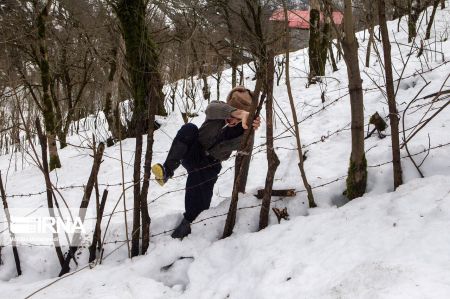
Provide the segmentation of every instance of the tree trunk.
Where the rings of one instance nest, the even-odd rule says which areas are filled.
[[[328,45],[328,51],[330,56],[329,56],[330,58],[333,70],[333,72],[339,71],[338,70],[338,69],[335,58],[331,42]]]
[[[409,10],[408,23],[408,42],[412,42],[412,40],[416,37],[417,33],[416,23],[417,23],[420,13],[420,0],[409,0],[408,5]]]
[[[250,109],[250,113],[247,122],[248,128],[244,133],[241,143],[239,152],[240,154],[244,153],[248,155],[251,146],[250,137],[254,130],[252,124],[254,120],[259,114],[265,97],[265,92],[258,104],[258,96],[261,91],[262,80],[265,80],[265,75],[267,72],[267,49],[266,40],[263,33],[262,26],[262,10],[261,3],[258,1],[245,0],[245,4],[250,19],[242,9],[240,16],[241,20],[245,23],[249,34],[254,38],[253,42],[252,53],[256,58],[256,77],[257,79]],[[238,175],[234,181],[231,201],[222,237],[225,238],[231,235],[235,224],[238,199],[240,176],[242,175],[243,165],[241,164],[237,173]]]
[[[232,71],[232,81],[231,79],[232,88],[236,87],[237,85],[237,77],[238,69],[237,71],[238,66],[237,57],[238,55],[236,47],[236,44],[233,39],[231,42],[231,51],[230,64]],[[229,31],[233,29],[229,28]]]
[[[402,184],[402,177],[401,160],[399,144],[399,118],[396,104],[392,71],[391,51],[391,47],[388,30],[386,22],[385,9],[385,4],[384,0],[378,0],[378,10],[380,27],[383,46],[384,62],[386,78],[386,90],[388,101],[391,132],[392,151],[393,161],[394,189],[395,189]]]
[[[98,174],[102,160],[104,149],[105,147],[103,143],[100,143],[96,151],[94,147],[94,159],[90,174],[80,206],[78,216],[82,223],[84,222],[87,208],[88,208],[94,185],[97,180]],[[66,255],[63,263],[62,268],[59,274],[60,277],[70,271],[70,261],[75,258],[75,254],[77,250],[81,244],[81,235],[79,231],[72,236],[72,242]]]
[[[290,42],[290,38],[289,34],[285,34],[286,38],[286,70],[285,74],[286,78],[285,80],[292,114],[293,118],[294,127],[298,154],[299,158],[298,166],[300,171],[303,184],[307,192],[308,203],[310,208],[316,207],[313,194],[312,189],[307,179],[306,173],[304,169],[304,159],[302,147],[301,142],[299,124],[298,120],[290,82],[290,69],[289,71],[290,63],[290,56],[289,52]],[[285,20],[285,33],[289,32],[288,23],[288,15],[286,3],[287,2],[283,1],[283,5]]]
[[[202,93],[204,100],[207,100],[209,104],[210,102],[210,95],[211,97],[210,87],[209,87],[206,74],[203,73],[201,77],[203,82]]]
[[[425,40],[429,39],[430,38],[432,25],[433,25],[435,16],[439,2],[439,0],[434,0],[433,4],[433,8],[432,13],[430,17],[429,23],[428,23],[426,31]]]
[[[222,73],[223,70],[220,67],[220,70],[219,68],[217,72],[216,85],[216,100],[219,101],[220,99],[220,89]]]
[[[210,87],[208,84],[207,75],[206,75],[204,67],[205,61],[201,61],[200,63],[199,61],[199,75],[202,79],[203,84],[202,91],[203,98],[208,101],[208,104],[210,101],[210,95],[211,97]]]
[[[399,4],[396,2],[399,0],[393,0],[392,3],[393,16],[392,14],[393,19],[401,18],[402,16]],[[397,30],[398,31],[399,27]]]
[[[325,74],[325,69],[327,57],[328,47],[330,45],[331,41],[331,16],[325,14],[324,18],[325,20],[324,24],[322,28],[322,36],[320,45],[319,56],[320,68],[319,70],[321,75],[324,76]]]
[[[274,65],[274,54],[271,50],[269,53],[266,77],[264,80],[265,89],[267,93],[266,108],[266,140],[268,168],[266,176],[265,189],[260,212],[259,226],[259,230],[264,229],[268,224],[272,190],[275,173],[280,163],[277,155],[274,149],[273,126],[273,94],[274,74],[275,70]]]
[[[346,195],[350,200],[363,195],[366,189],[367,173],[367,164],[364,149],[364,112],[362,86],[362,82],[360,74],[357,43],[354,31],[353,22],[352,5],[351,0],[345,0],[344,17],[344,38],[342,38],[342,44],[344,59],[346,63],[349,85],[349,89],[351,109],[351,125],[352,149],[350,159],[350,163],[348,171]]]
[[[162,83],[158,68],[158,53],[155,45],[147,29],[145,21],[145,0],[130,1],[122,0],[116,8],[116,12],[120,21],[126,47],[126,59],[128,66],[128,74],[131,81],[133,95],[135,104],[132,122],[136,139],[133,181],[134,185],[134,200],[133,223],[131,257],[139,255],[139,241],[141,224],[140,219],[142,211],[143,239],[149,238],[147,227],[149,227],[150,219],[148,215],[146,198],[150,173],[150,168],[153,139],[154,121],[155,111],[161,111],[160,105],[165,100],[162,91]],[[148,125],[147,148],[144,172],[144,184],[141,191],[141,162],[144,125]],[[147,240],[144,240],[142,249],[146,250],[148,246]]]
[[[265,98],[265,94],[262,95],[261,99],[258,105],[258,99],[255,94],[260,94],[261,86],[261,80],[257,80],[250,110],[250,113],[247,124],[250,127],[244,133],[241,143],[239,152],[244,153],[248,153],[250,149],[250,137],[253,132],[252,121],[258,116]],[[226,238],[232,234],[235,223],[237,210],[239,187],[240,177],[243,171],[243,165],[241,164],[237,173],[237,176],[234,181],[231,201],[223,233],[222,238]]]
[[[340,39],[336,39],[337,53],[337,61],[339,62],[342,58],[342,47]]]
[[[112,50],[112,56],[114,57],[110,62],[110,68],[108,78],[108,82],[106,87],[105,116],[108,123],[109,130],[111,133],[111,139],[116,140],[123,139],[126,135],[125,128],[124,128],[120,119],[119,94],[119,85],[120,79],[122,75],[123,65],[123,54],[124,42],[122,37],[118,36],[116,42],[116,44]]]
[[[60,145],[60,149],[62,149],[66,147],[67,145],[67,134],[63,131],[59,131],[57,132],[58,140]]]
[[[248,176],[251,158],[253,150],[254,140],[254,135],[253,133],[250,137],[250,149],[248,155],[238,155],[235,160],[235,178],[239,177],[238,176],[238,172],[241,164],[242,164],[242,174],[240,177],[240,181],[238,185],[239,187],[238,189],[240,193],[245,193],[246,191],[246,187]]]
[[[309,42],[309,46],[308,50],[309,58],[309,64],[310,72],[308,77],[311,84],[313,77],[325,75],[322,71],[321,49],[320,34],[320,6],[318,0],[311,0],[310,3],[311,8],[309,14],[310,12],[310,19]]]
[[[122,0],[115,6],[115,10],[121,25],[123,37],[125,42],[128,73],[131,84],[132,93],[134,100],[134,106],[132,118],[129,130],[131,134],[135,134],[139,131],[136,124],[140,121],[146,122],[141,127],[141,134],[146,123],[147,111],[149,103],[145,101],[148,90],[148,85],[152,76],[160,76],[158,68],[158,54],[156,45],[150,36],[145,20],[146,14],[146,0],[136,0],[132,1]],[[159,89],[161,94],[158,98],[157,109],[157,114],[163,115],[167,114],[164,107],[164,97],[162,93],[162,85]]]
[[[50,179],[49,172],[49,168],[47,158],[47,140],[43,132],[41,127],[40,120],[37,118],[35,124],[41,147],[42,157],[42,171],[44,175],[46,188],[47,202],[50,217],[55,218],[53,203],[53,188]],[[64,261],[64,257],[59,243],[59,239],[57,234],[53,232],[53,241],[58,259],[62,267]],[[55,224],[54,229],[56,230]]]
[[[200,59],[197,50],[193,41],[192,39],[190,43],[191,45],[191,50],[192,48],[194,58],[193,67],[197,66],[198,74],[198,78],[199,76],[202,80],[203,83],[202,90],[203,99],[208,101],[209,104],[210,100],[210,88],[208,84],[207,77],[205,73],[204,66],[204,61]],[[192,78],[195,73],[195,71],[192,72]]]
[[[374,41],[374,22],[373,17],[371,17],[369,22],[369,29],[368,27],[369,33],[369,37],[367,47],[365,65],[367,67],[369,67],[370,62],[371,48]]]
[[[136,118],[136,127],[135,157],[134,161],[133,182],[134,186],[133,188],[134,200],[133,219],[133,223],[131,243],[131,257],[139,256],[139,243],[141,223],[141,200],[140,196],[141,190],[141,181],[140,183],[141,175],[141,166],[142,148],[143,142],[142,129],[142,125],[143,119]]]
[[[108,191],[106,188],[103,193],[101,201],[99,206],[97,210],[97,215],[96,224],[91,245],[89,247],[89,263],[93,262],[96,258],[96,254],[97,248],[100,252],[102,251],[101,232],[101,223],[103,218],[103,214],[106,203],[106,200],[108,195]]]
[[[55,132],[57,137],[60,144],[60,148],[62,149],[66,147],[67,145],[66,137],[64,133],[63,126],[63,114],[61,110],[61,108],[59,104],[60,100],[59,91],[59,83],[58,79],[52,79],[54,80],[50,80],[50,84],[49,85],[51,98],[53,105],[54,109],[55,121]],[[56,83],[56,87],[55,89],[55,85]]]
[[[142,221],[142,245],[141,250],[142,254],[145,254],[149,246],[150,236],[150,224],[151,220],[149,215],[148,208],[147,198],[149,186],[151,170],[152,157],[153,151],[152,151],[154,140],[154,134],[155,108],[158,101],[158,97],[160,94],[158,89],[160,85],[160,82],[149,82],[151,83],[149,98],[150,96],[150,107],[148,117],[148,122],[147,141],[145,158],[144,167],[144,176],[142,188],[140,196],[141,203]],[[159,80],[159,77],[154,77],[153,80]]]
[[[11,239],[13,254],[17,272],[18,276],[22,274],[19,256],[14,233],[11,229],[10,224],[11,226],[11,221],[10,214],[7,201],[6,194],[3,184],[1,173],[1,170],[0,173],[0,195],[3,203],[4,211],[6,218],[6,220]],[[0,248],[0,254],[1,252],[1,246]],[[0,262],[1,260],[1,255],[0,257]],[[0,265],[2,264],[1,262]]]
[[[42,89],[42,103],[44,120],[48,144],[49,153],[50,155],[49,168],[50,172],[54,169],[62,167],[60,161],[56,144],[56,131],[55,116],[49,90],[50,84],[50,72],[48,58],[48,53],[46,43],[46,23],[48,16],[48,12],[51,2],[52,1],[48,1],[44,7],[39,13],[37,17],[38,41],[40,58],[39,65],[41,73]]]
[[[232,88],[236,87],[237,77],[237,67],[235,66],[231,66],[232,72]]]

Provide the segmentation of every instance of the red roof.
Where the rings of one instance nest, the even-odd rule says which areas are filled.
[[[289,10],[288,12],[289,28],[309,29],[309,11],[301,10]],[[275,21],[284,21],[285,17],[282,9],[274,12],[270,18],[270,20]],[[333,12],[332,17],[335,24],[340,25],[343,19],[343,14],[340,12]],[[321,12],[320,18],[323,22],[323,14]]]

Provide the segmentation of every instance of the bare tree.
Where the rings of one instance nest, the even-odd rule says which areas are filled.
[[[375,8],[372,2],[372,1],[369,0],[364,3],[363,7],[366,17],[366,25],[368,29],[369,33],[369,38],[368,38],[366,54],[365,66],[369,68],[370,61],[371,49],[375,39],[374,36],[374,31],[375,21],[373,9]]]
[[[148,212],[147,197],[149,183],[153,141],[154,117],[157,112],[164,97],[162,93],[162,82],[158,68],[159,62],[157,49],[145,22],[146,10],[146,1],[142,0],[131,1],[121,0],[112,5],[119,19],[126,48],[126,58],[128,74],[131,82],[134,106],[132,125],[136,139],[133,180],[134,186],[134,200],[131,257],[139,255],[139,243],[141,227],[143,232],[141,253],[144,254],[148,248],[150,219]],[[147,148],[145,157],[143,185],[141,187],[141,164],[144,127],[148,125],[147,136]]]
[[[401,160],[399,144],[399,117],[396,105],[392,70],[391,47],[386,21],[385,9],[385,4],[384,0],[378,0],[378,14],[383,46],[384,64],[386,79],[386,90],[388,101],[391,133],[393,164],[394,188],[396,188],[402,184],[402,175]]]
[[[352,5],[351,0],[344,0],[344,33],[340,36],[343,50],[343,54],[347,69],[351,109],[351,125],[352,147],[348,172],[346,195],[350,200],[363,195],[366,189],[367,173],[367,162],[365,157],[364,144],[364,112],[362,86],[362,82],[360,74],[358,55],[358,46],[354,31]]]
[[[427,26],[426,31],[425,40],[429,39],[431,34],[431,29],[434,22],[434,20],[438,5],[439,5],[439,0],[434,0],[433,3],[433,8],[432,13],[430,17],[430,19]],[[445,3],[445,1],[444,1],[440,3]],[[443,9],[442,7],[441,9]]]
[[[94,144],[94,154],[93,152],[94,159],[90,174],[80,206],[79,213],[79,218],[84,222],[86,214],[86,209],[88,208],[92,192],[94,188],[94,185],[97,180],[98,174],[102,160],[104,150],[105,146],[101,142],[97,149]],[[64,258],[64,260],[59,276],[62,276],[70,271],[70,261],[75,258],[75,254],[78,249],[81,242],[81,237],[80,232],[76,232],[74,235],[68,251]]]
[[[76,113],[82,104],[86,104],[83,100],[89,85],[93,79],[94,66],[95,61],[94,56],[95,51],[94,46],[91,41],[96,39],[96,31],[84,28],[96,24],[89,21],[86,15],[93,12],[91,5],[85,1],[78,1],[75,6],[71,1],[62,1],[52,9],[52,25],[49,31],[49,40],[48,45],[50,57],[49,61],[52,66],[51,70],[50,87],[51,97],[54,109],[56,132],[61,149],[67,146],[67,137],[70,127],[75,119]],[[102,20],[104,16],[97,13],[97,16]],[[83,26],[79,26],[80,22]]]
[[[56,168],[60,168],[61,164],[58,153],[56,143],[56,125],[55,114],[53,109],[53,105],[50,94],[50,69],[48,57],[47,42],[46,43],[47,35],[47,29],[46,29],[50,6],[52,2],[51,0],[46,1],[43,7],[40,7],[40,1],[33,0],[34,9],[37,13],[36,22],[38,49],[36,53],[39,68],[40,68],[42,87],[42,108],[47,138],[48,139],[49,161],[49,170],[51,171]]]
[[[245,0],[241,7],[236,10],[239,14],[244,30],[241,34],[246,36],[245,41],[249,51],[252,53],[255,59],[256,77],[256,85],[253,95],[253,99],[248,122],[249,129],[244,134],[239,153],[249,155],[252,145],[251,140],[251,136],[254,132],[252,126],[253,119],[258,116],[265,96],[268,94],[267,81],[269,69],[268,64],[269,63],[267,46],[271,44],[268,40],[267,29],[263,25],[267,16],[263,9],[262,1],[256,0]],[[239,164],[235,173],[235,178],[233,186],[232,197],[222,237],[225,238],[231,235],[235,224],[238,199],[238,194],[240,190],[240,185],[244,171],[244,163]],[[262,99],[258,101],[261,90],[263,88],[263,94]]]
[[[122,36],[116,32],[111,32],[113,41],[113,45],[111,51],[112,56],[109,62],[109,68],[108,81],[106,85],[106,93],[104,113],[108,122],[109,129],[111,133],[111,139],[116,140],[125,138],[126,132],[121,120],[120,114],[119,81],[122,76],[124,55],[123,54],[125,50],[124,42]],[[109,30],[113,31],[112,28]]]
[[[308,55],[309,53],[309,65],[310,69],[309,78],[309,82],[312,83],[314,82],[313,78],[317,76],[321,76],[325,75],[325,67],[328,48],[330,27],[330,21],[327,15],[327,20],[324,26],[321,26],[320,17],[321,12],[319,0],[310,0],[310,21],[309,28],[310,28]]]
[[[274,65],[274,52],[269,50],[268,57],[266,77],[264,81],[265,89],[267,93],[266,104],[266,124],[267,156],[268,168],[266,176],[265,189],[260,212],[259,229],[263,229],[268,226],[268,221],[271,201],[271,197],[273,184],[275,173],[280,163],[280,162],[274,148],[273,125],[273,89],[275,68]]]
[[[14,258],[16,266],[17,274],[19,277],[22,273],[19,255],[16,243],[15,236],[14,232],[11,229],[11,222],[10,213],[6,197],[6,194],[3,183],[2,178],[1,171],[0,174],[0,194],[2,201],[6,218],[7,224],[11,239]],[[1,246],[0,248],[0,254],[1,252]],[[0,257],[0,262],[1,260],[1,255]]]
[[[285,22],[286,54],[286,69],[285,73],[286,79],[286,86],[293,119],[296,140],[297,150],[299,158],[298,166],[300,171],[303,184],[307,192],[308,202],[310,208],[316,207],[313,194],[312,189],[307,179],[306,173],[304,167],[304,159],[300,136],[299,121],[298,123],[297,115],[290,82],[290,73],[289,69],[290,63],[289,51],[290,37],[288,33],[289,31],[288,27],[287,6],[285,1],[283,1],[283,6],[285,17]]]
[[[42,163],[39,164],[40,169],[44,176],[46,188],[47,204],[48,209],[50,217],[55,218],[53,189],[49,174],[49,168],[47,160],[47,140],[42,130],[41,125],[39,119],[36,119],[35,124],[41,147],[42,157]],[[56,253],[59,261],[62,267],[64,262],[64,258],[57,233],[53,233],[53,241]],[[30,138],[29,133],[27,132],[29,140]],[[37,160],[37,153],[35,153],[36,158]],[[56,232],[55,226],[53,224],[55,230]]]
[[[416,37],[417,33],[416,23],[418,21],[421,10],[420,4],[421,6],[420,0],[408,0],[408,42],[412,42],[412,40]]]

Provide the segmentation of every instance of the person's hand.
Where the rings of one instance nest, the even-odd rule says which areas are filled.
[[[241,120],[243,129],[248,129],[247,122],[249,116],[249,112],[248,112],[244,110],[237,110],[233,112],[232,112],[231,116],[233,117]],[[260,124],[260,117],[258,116],[259,117],[255,118],[252,125],[255,130],[256,130],[259,128]]]
[[[232,112],[231,115],[233,117],[241,120],[242,124],[242,126],[244,129],[248,129],[247,122],[249,116],[249,112],[248,112],[244,110],[236,110]]]
[[[260,127],[261,121],[260,122],[260,118],[258,115],[258,117],[254,119],[253,123],[253,127],[255,131],[256,130]]]

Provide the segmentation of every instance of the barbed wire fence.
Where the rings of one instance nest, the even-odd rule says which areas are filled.
[[[68,143],[68,146],[78,149],[81,154],[88,155],[84,150],[91,150],[93,146],[89,144],[90,139],[89,134],[98,130],[107,132],[105,120],[101,121],[97,121],[98,113],[95,119],[85,120],[83,126],[84,131],[78,129],[78,134],[81,141],[79,145]],[[333,136],[337,135],[342,132],[349,130],[350,122],[344,126],[332,132],[328,132],[319,138],[304,145],[304,149],[313,145],[327,141]],[[313,112],[303,118],[299,123],[302,123],[325,111],[327,107],[331,106],[347,96],[347,92]],[[285,136],[286,133],[291,133],[292,127],[288,127],[290,123],[286,116],[283,112],[282,115],[278,114],[280,121],[283,115],[288,122],[281,121],[286,129],[273,138],[275,139],[290,138],[290,136]],[[28,198],[41,195],[48,191],[44,190],[39,192],[14,194],[7,195],[8,198]],[[180,188],[164,192],[148,202],[148,206],[172,193],[181,192],[186,190],[186,188]],[[312,187],[314,189],[322,188],[343,180],[348,176],[342,175],[323,183]],[[97,185],[107,188],[111,188],[125,185],[129,186],[135,184],[131,179],[130,181],[113,183],[100,183]],[[449,146],[449,142],[436,145],[410,155],[415,156],[441,148]],[[208,220],[223,217],[228,213],[220,213],[203,218],[192,223],[193,226],[204,222]],[[126,240],[114,240],[112,241],[104,242],[104,244],[112,244],[123,243],[108,253],[105,258],[111,255],[119,249],[125,244]],[[85,185],[70,185],[66,186],[57,186],[57,190],[85,189]],[[254,156],[265,151],[265,142],[256,146],[252,156]],[[125,211],[116,211],[103,215],[102,218],[116,216],[114,215],[135,210],[131,207]],[[436,103],[436,101],[424,103],[420,103],[408,108],[415,108],[419,110],[429,105]],[[151,234],[150,237],[155,237],[171,233],[173,229],[165,230]],[[383,166],[392,163],[392,161],[386,161],[373,165],[369,165],[368,168],[374,168]],[[260,207],[261,203],[248,206],[240,207],[238,210],[252,209]],[[234,166],[230,166],[218,175],[222,176],[227,172],[234,168]],[[279,146],[277,149],[292,150],[297,150],[294,148],[288,148]],[[173,178],[180,178],[185,177],[189,173],[184,173]],[[284,200],[284,198],[272,199],[271,202],[276,202]],[[104,135],[94,135],[98,136],[97,140],[104,140]],[[119,160],[111,156],[105,155],[106,158]],[[307,192],[303,189],[295,191],[298,193]],[[27,244],[30,246],[42,246],[37,244]],[[431,112],[439,107],[427,110]],[[402,160],[409,156],[401,156]],[[404,131],[414,129],[413,128],[404,129]],[[84,132],[85,136],[79,134],[80,132]],[[87,218],[88,219],[94,220],[97,218]],[[130,166],[132,164],[123,162]],[[199,185],[206,183],[202,181]],[[417,100],[424,100],[426,97]],[[277,106],[281,111],[281,106]],[[162,130],[163,134],[168,134]],[[297,197],[293,200],[301,199]],[[446,96],[443,100],[447,100]],[[236,157],[235,153],[232,157]]]

